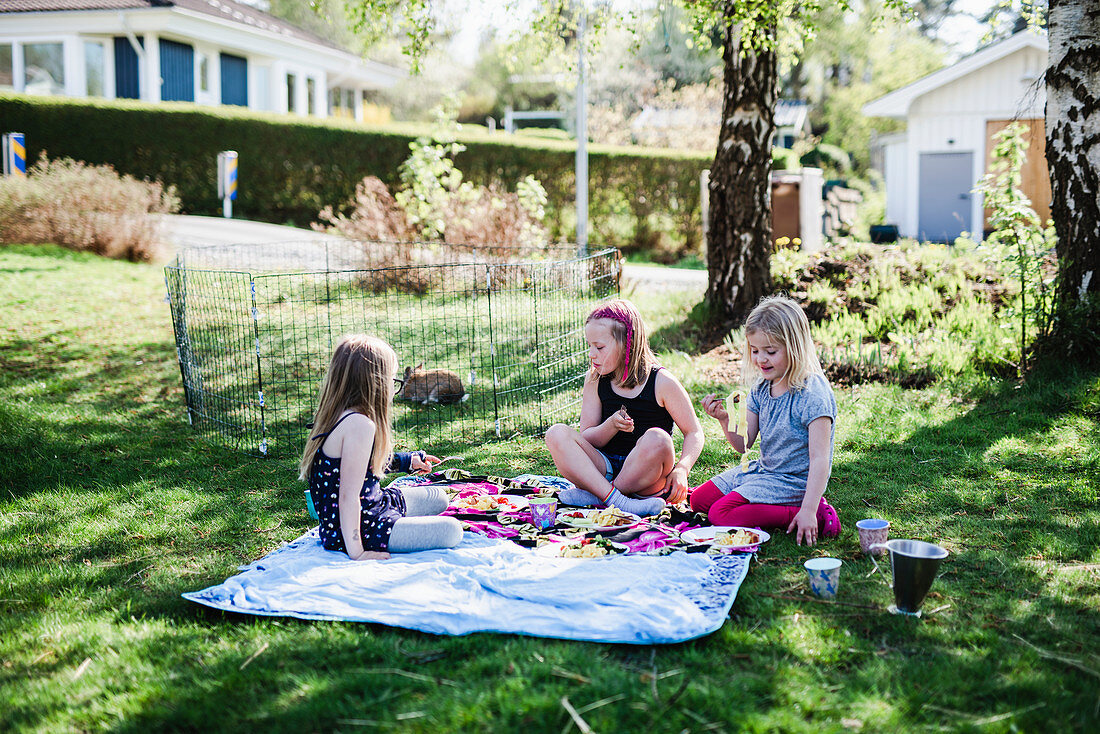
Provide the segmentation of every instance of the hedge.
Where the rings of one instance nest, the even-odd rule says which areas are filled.
[[[393,188],[398,180],[398,168],[409,152],[409,143],[430,128],[415,124],[368,127],[345,120],[291,117],[228,107],[204,107],[183,103],[146,103],[123,100],[95,100],[3,94],[0,98],[0,129],[25,133],[30,163],[45,151],[51,158],[68,157],[94,164],[110,164],[122,173],[175,185],[186,213],[219,215],[222,207],[216,193],[216,156],[221,149],[238,151],[240,189],[234,205],[235,217],[306,226],[325,205],[339,206],[351,199],[358,180],[374,174]],[[701,237],[699,177],[712,161],[711,154],[591,145],[589,149],[590,241],[595,244],[682,254],[698,250]],[[572,142],[523,138],[471,129],[458,138],[468,148],[455,159],[468,180],[481,184],[495,183],[510,191],[525,175],[535,175],[548,191],[550,227],[557,238],[572,239],[575,235],[575,148]]]

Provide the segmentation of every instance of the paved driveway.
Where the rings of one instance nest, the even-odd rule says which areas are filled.
[[[339,238],[310,230],[281,225],[237,219],[187,215],[162,215],[162,234],[165,240],[174,247],[197,245],[219,245],[298,242],[307,242]],[[632,282],[636,287],[648,287],[705,291],[707,283],[706,271],[681,269],[652,265],[640,265],[624,263],[623,275],[627,285]]]

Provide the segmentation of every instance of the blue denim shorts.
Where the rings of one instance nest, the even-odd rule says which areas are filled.
[[[605,461],[605,477],[610,483],[620,473],[625,462],[626,457],[621,455],[607,454],[601,451],[601,453]]]

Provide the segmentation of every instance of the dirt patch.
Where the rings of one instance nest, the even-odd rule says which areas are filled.
[[[727,344],[723,342],[700,355],[700,372],[707,382],[732,386],[739,384],[741,377],[741,362],[742,356],[739,350],[733,349]]]

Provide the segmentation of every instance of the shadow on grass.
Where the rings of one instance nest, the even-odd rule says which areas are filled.
[[[742,691],[737,710],[724,719],[731,727],[752,726],[762,714],[797,705],[792,725],[806,725],[840,699],[849,707],[889,705],[901,724],[967,726],[969,719],[1021,710],[1012,720],[1024,729],[1042,729],[1053,716],[1073,730],[1096,726],[1095,679],[1048,656],[1083,660],[1100,631],[1095,588],[1059,586],[1042,563],[1090,562],[1100,541],[1096,482],[1100,435],[1092,415],[1098,381],[1094,374],[995,387],[965,414],[890,441],[868,434],[853,458],[836,462],[830,493],[847,525],[843,538],[825,550],[845,559],[850,608],[767,597],[806,551],[778,537],[742,590],[733,621],[709,638],[663,649],[592,645],[485,635],[445,638],[371,625],[264,620],[214,612],[182,600],[179,593],[222,581],[242,559],[252,559],[309,527],[291,460],[259,460],[203,443],[185,426],[181,399],[169,407],[149,396],[178,393],[170,344],[150,344],[158,365],[152,377],[123,350],[99,355],[110,374],[58,377],[56,367],[92,357],[84,351],[47,350],[44,361],[3,377],[5,387],[49,381],[48,405],[0,405],[0,481],[13,499],[0,536],[5,593],[3,630],[35,630],[69,598],[75,619],[105,620],[125,630],[75,643],[55,665],[15,669],[4,675],[57,676],[125,638],[130,657],[125,673],[103,675],[101,686],[132,690],[131,715],[113,725],[116,730],[233,728],[263,724],[278,729],[329,728],[351,721],[403,725],[394,712],[429,711],[418,728],[477,730],[490,720],[499,729],[562,727],[561,695],[594,697],[575,680],[552,669],[561,658],[582,677],[597,678],[605,666],[621,673],[628,699],[641,696],[636,672],[657,658],[691,669],[695,684],[684,692],[679,705],[717,717],[730,690]],[[856,518],[881,514],[894,523],[893,535],[939,541],[952,550],[925,608],[950,607],[919,621],[865,609],[889,597],[880,581],[856,576],[865,567],[852,531]],[[27,728],[43,726],[70,710],[57,698],[20,706],[6,716]],[[1079,443],[1056,453],[1037,449],[1068,425],[1080,434]],[[585,716],[596,727],[615,730],[611,706]],[[811,651],[797,634],[802,623],[829,646]],[[667,729],[699,725],[677,711],[667,711]],[[627,714],[647,721],[664,704],[654,700],[652,710]],[[153,686],[128,680],[137,674],[169,682]],[[470,701],[467,680],[483,681]],[[533,649],[552,663],[532,663]]]

